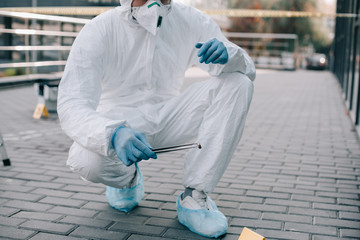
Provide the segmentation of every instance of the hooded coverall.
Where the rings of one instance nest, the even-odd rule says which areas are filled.
[[[125,187],[133,177],[135,172],[134,164],[127,168],[118,158],[110,142],[111,137],[115,129],[120,126],[130,127],[144,133],[153,148],[187,143],[192,141],[201,142],[203,150],[189,150],[185,160],[184,167],[183,186],[211,193],[226,169],[243,132],[245,121],[252,97],[255,68],[251,59],[243,49],[230,42],[225,38],[217,24],[207,15],[189,6],[173,2],[170,13],[166,17],[156,35],[150,34],[133,19],[131,13],[131,0],[121,0],[121,6],[101,14],[86,24],[77,37],[71,50],[59,88],[58,105],[58,112],[62,128],[74,142],[70,149],[67,164],[72,170],[79,173],[81,177],[90,181],[118,188]],[[215,37],[224,43],[228,51],[229,59],[226,64],[200,64],[195,43],[207,41]],[[180,92],[186,69],[195,65],[210,73],[211,79],[193,84],[184,91]]]

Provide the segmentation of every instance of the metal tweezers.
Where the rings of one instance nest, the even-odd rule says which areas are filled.
[[[190,144],[179,145],[175,146],[167,147],[152,149],[153,152],[158,153],[163,153],[175,151],[184,150],[188,149],[195,148],[201,149],[202,147],[200,143],[192,143]]]

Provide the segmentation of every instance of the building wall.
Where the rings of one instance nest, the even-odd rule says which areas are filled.
[[[342,89],[345,102],[348,109],[348,112],[358,131],[360,134],[360,20],[359,16],[360,12],[360,1],[356,0],[338,0],[337,5],[337,13],[349,13],[358,14],[357,17],[341,18],[336,19],[335,39],[332,52],[334,57],[331,65],[332,70],[339,80],[339,84]]]

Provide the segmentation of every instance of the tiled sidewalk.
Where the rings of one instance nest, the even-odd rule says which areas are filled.
[[[222,239],[237,239],[245,226],[271,239],[327,240],[340,239],[360,239],[360,188],[360,143],[345,112],[340,92],[332,75],[326,72],[304,71],[288,72],[260,70],[255,85],[255,93],[244,135],[229,167],[212,196],[229,220],[228,234]],[[0,167],[0,239],[56,240],[61,239],[150,239],[205,239],[190,232],[177,222],[175,207],[176,196],[183,190],[181,183],[184,153],[164,154],[157,160],[142,162],[141,167],[145,180],[145,196],[139,207],[127,215],[109,208],[104,195],[105,186],[84,182],[64,166],[71,141],[61,131],[56,117],[38,121],[31,118],[36,102],[33,87],[0,90],[0,129],[6,142],[6,147],[12,162],[12,167]]]

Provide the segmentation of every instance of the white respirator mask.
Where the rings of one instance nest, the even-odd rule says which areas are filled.
[[[156,35],[158,30],[161,26],[163,19],[163,18],[167,16],[171,9],[171,3],[166,5],[162,4],[161,1],[152,0],[152,1],[148,0],[147,3],[142,6],[138,7],[132,7],[131,10],[132,15],[135,20],[143,27],[149,32],[153,35]]]

